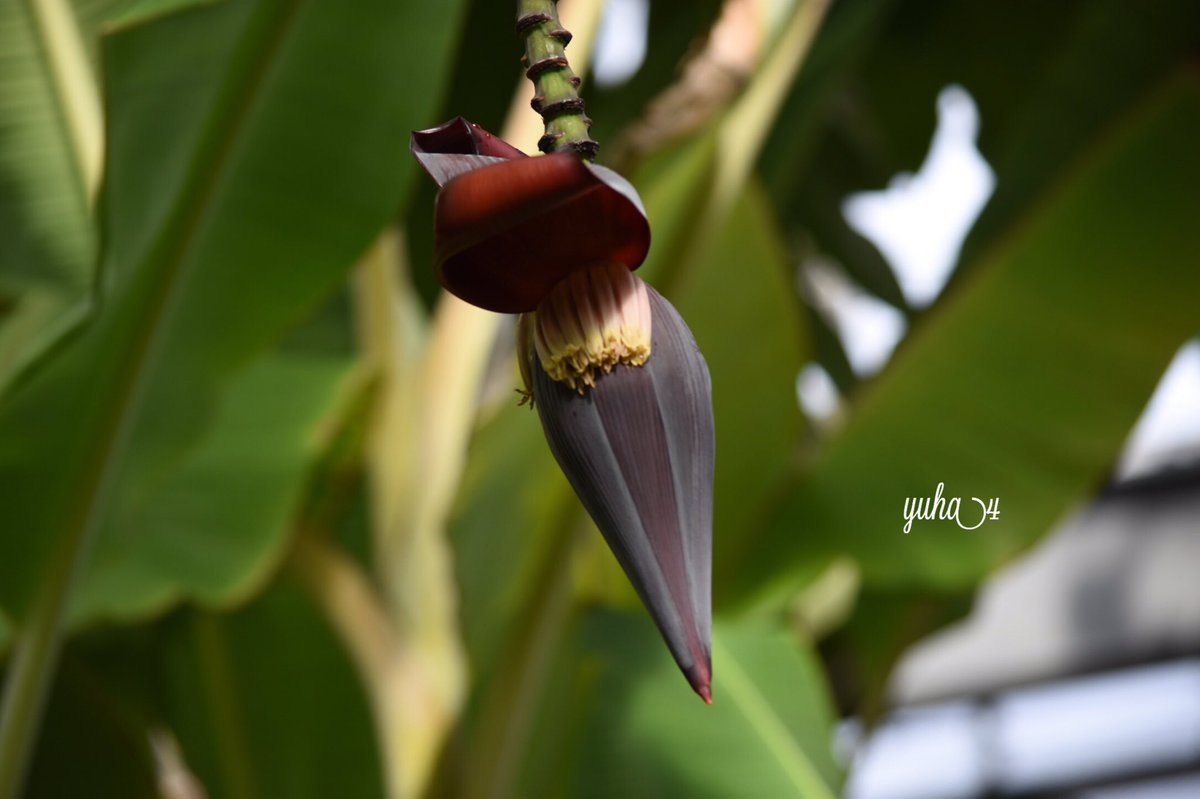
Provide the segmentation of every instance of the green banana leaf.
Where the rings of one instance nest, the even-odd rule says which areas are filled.
[[[0,72],[0,241],[5,242],[0,252],[0,395],[13,376],[86,314],[94,261],[95,243],[82,155],[72,136],[87,138],[90,131],[99,134],[99,120],[87,115],[98,105],[88,59],[82,45],[85,35],[75,30],[50,30],[31,2],[8,2],[0,6],[0,52],[4,53],[4,67]],[[66,63],[73,63],[80,80],[72,105],[78,116],[68,114]],[[65,27],[74,23],[68,14]]]
[[[528,759],[516,795],[540,795],[657,797],[662,796],[724,797],[745,795],[747,789],[764,796],[802,796],[808,799],[833,799],[841,778],[830,747],[833,717],[820,669],[812,655],[785,629],[745,622],[716,624],[713,643],[714,699],[708,707],[691,697],[651,625],[637,616],[597,610],[585,613],[575,626],[549,684],[545,705],[530,734]]]
[[[146,492],[122,493],[113,513],[107,517],[95,550],[75,594],[70,621],[73,627],[97,618],[138,620],[187,598],[209,605],[220,605],[246,598],[260,587],[273,572],[290,539],[311,463],[325,442],[322,435],[346,381],[347,364],[335,358],[305,358],[294,354],[264,357],[229,382],[209,433],[173,470]]]
[[[235,370],[305,317],[342,279],[348,267],[398,205],[404,185],[415,169],[403,150],[408,131],[426,122],[437,94],[433,66],[444,64],[455,29],[455,7],[296,1],[284,4],[227,3],[169,12],[125,24],[106,35],[101,49],[106,78],[107,170],[101,216],[105,240],[103,312],[34,372],[0,409],[0,469],[12,532],[0,546],[0,605],[18,620],[27,615],[35,585],[60,592],[67,567],[116,506],[113,498],[125,492],[145,493],[181,462],[214,423],[222,391]],[[410,80],[419,70],[432,84]],[[265,531],[262,546],[279,538]]]
[[[1193,223],[1200,162],[1194,156],[1194,142],[1200,134],[1200,82],[1188,71],[1161,88],[1133,117],[1101,135],[1091,152],[972,268],[970,278],[942,298],[904,344],[887,370],[855,399],[845,429],[831,439],[791,489],[783,493],[773,523],[743,537],[741,553],[717,563],[742,596],[767,593],[804,561],[844,552],[858,559],[868,584],[960,590],[1023,549],[1075,503],[1082,502],[1102,484],[1124,440],[1173,354],[1200,326],[1194,300],[1200,291],[1200,230]],[[974,524],[979,514],[969,497],[999,498],[999,519],[969,533],[948,522],[917,522],[908,536],[902,532],[904,499],[931,496],[940,481],[947,497],[964,497],[963,523]]]

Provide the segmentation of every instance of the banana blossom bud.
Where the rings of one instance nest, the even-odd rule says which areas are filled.
[[[518,329],[518,358],[527,397],[534,402],[551,451],[641,598],[690,685],[707,702],[711,701],[711,608],[710,595],[713,453],[711,386],[706,364],[681,316],[665,299],[633,274],[649,250],[649,227],[637,191],[617,174],[565,152],[532,158],[459,117],[440,127],[412,134],[412,153],[440,187],[435,209],[435,254],[440,284],[460,298],[488,310],[523,314]]]

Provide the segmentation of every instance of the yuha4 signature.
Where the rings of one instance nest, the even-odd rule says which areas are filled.
[[[945,484],[939,481],[933,496],[920,498],[912,497],[905,499],[903,515],[905,522],[903,528],[904,535],[911,531],[913,521],[953,520],[959,528],[968,531],[978,529],[987,521],[995,521],[999,519],[999,499],[994,497],[986,500],[976,497],[969,498],[979,506],[980,516],[974,524],[965,523],[960,516],[962,505],[962,499],[958,497],[947,499],[943,496]],[[974,517],[974,511],[968,506],[967,517],[968,521]]]

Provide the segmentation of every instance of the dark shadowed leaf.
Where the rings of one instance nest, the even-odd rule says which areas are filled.
[[[38,748],[24,795],[30,799],[41,797],[91,796],[100,799],[153,799],[161,796],[156,781],[148,724],[110,692],[109,686],[69,657],[49,702],[42,739],[44,743]]]
[[[1096,138],[1096,132],[1119,124],[1120,119],[1136,110],[1174,72],[1194,58],[1200,43],[1200,6],[1188,0],[1167,0],[1147,6],[1134,0],[1105,0],[1101,2],[1063,3],[1059,8],[1030,3],[1031,13],[1049,14],[1049,25],[1023,26],[1021,34],[1038,36],[1037,45],[1046,53],[1029,60],[1032,43],[1020,53],[1010,50],[1007,81],[997,80],[997,71],[991,68],[989,80],[1005,87],[1004,101],[989,94],[976,94],[984,117],[979,146],[998,174],[996,192],[964,246],[965,266],[981,262],[983,251],[1059,180],[1070,179],[1069,171]],[[1027,69],[1039,58],[1046,59],[1026,82],[1010,69]],[[977,50],[958,57],[976,64],[986,63]],[[990,25],[980,27],[980,33],[995,37]],[[1064,23],[1053,22],[1055,16],[1068,12]],[[974,82],[966,84],[973,93],[977,91]]]
[[[827,664],[832,692],[844,713],[854,715],[869,725],[875,723],[889,707],[888,680],[895,665],[910,646],[937,630],[965,616],[971,609],[974,593],[969,590],[952,593],[941,593],[922,587],[914,589],[867,589],[856,597],[854,613],[846,624],[821,645],[823,658]]]
[[[212,796],[369,797],[383,796],[379,756],[366,699],[343,649],[300,590],[285,582],[274,587],[247,609],[226,616],[188,611],[170,619],[163,636],[164,721],[175,731],[187,762]]]

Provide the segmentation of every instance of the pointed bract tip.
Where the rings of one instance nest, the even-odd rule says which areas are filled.
[[[696,694],[708,705],[712,705],[711,678],[711,669],[704,664],[698,664],[684,670],[684,674]]]

